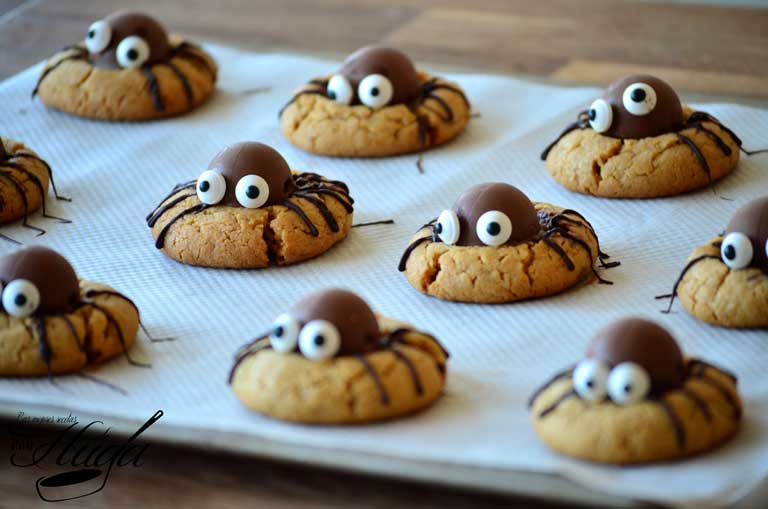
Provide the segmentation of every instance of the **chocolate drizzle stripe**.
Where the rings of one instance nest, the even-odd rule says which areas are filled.
[[[694,111],[688,118],[686,123],[689,124],[706,121],[716,124],[721,129],[726,132],[740,148],[742,145],[742,141],[731,129],[724,125],[717,119],[708,113],[699,111]]]
[[[741,419],[742,411],[740,406],[736,401],[731,391],[720,382],[707,376],[701,372],[697,374],[693,374],[690,376],[716,389],[721,394],[724,399],[732,408],[736,419]]]
[[[314,224],[311,220],[306,214],[297,204],[293,202],[288,199],[283,202],[282,205],[289,209],[293,211],[299,216],[309,229],[311,235],[315,237],[319,235],[319,232]]]
[[[440,117],[442,121],[448,122],[452,122],[454,118],[454,114],[452,110],[446,101],[442,98],[432,94],[428,94],[430,95],[425,96],[421,106],[426,107],[426,101],[431,99],[439,104],[443,108],[444,116],[440,115],[437,111],[428,108]]]
[[[144,218],[148,221],[170,198],[176,195],[179,191],[196,187],[196,181],[186,183],[182,184],[177,184],[169,194],[161,200],[160,204]]]
[[[339,232],[339,227],[333,215],[326,205],[323,201],[304,192],[296,192],[294,195],[299,198],[303,199],[314,205],[323,217],[326,223],[332,232]]]
[[[563,394],[559,397],[551,404],[545,408],[539,413],[538,417],[543,418],[558,408],[563,402],[572,397],[576,397],[577,395],[576,391],[572,388],[570,390]]]
[[[314,194],[321,195],[325,195],[330,196],[335,199],[338,203],[342,205],[347,213],[352,213],[354,209],[352,204],[343,198],[343,196],[337,192],[329,189],[317,188],[306,188],[310,190],[303,192],[310,192]]]
[[[295,181],[304,180],[308,182],[326,184],[334,186],[339,187],[344,190],[344,192],[348,194],[349,190],[348,186],[344,182],[336,180],[327,179],[321,175],[313,172],[302,172],[295,176]]]
[[[192,88],[188,79],[186,75],[172,62],[168,61],[163,64],[171,69],[173,73],[174,73],[184,89],[187,100],[190,107],[194,104],[194,96]]]
[[[433,236],[424,236],[426,237],[421,237],[412,242],[406,249],[401,258],[398,265],[398,270],[403,273],[406,269],[407,262],[410,256],[415,249],[420,245],[426,242],[434,242]]]
[[[47,218],[55,219],[64,223],[71,223],[71,221],[66,219],[48,214],[46,206],[47,189],[43,186],[42,182],[37,175],[26,168],[21,164],[9,161],[1,162],[0,166],[11,168],[25,175],[35,186],[40,194],[41,198],[41,205],[42,215]]]
[[[161,111],[165,110],[165,105],[162,97],[157,79],[150,66],[143,66],[141,69],[147,81],[148,90],[152,98],[154,111]]]
[[[712,417],[708,407],[705,401],[696,394],[696,393],[685,387],[680,389],[682,394],[687,398],[693,402],[697,408],[702,414],[707,422],[711,422]]]
[[[295,103],[298,98],[304,95],[320,95],[327,98],[327,94],[325,90],[315,89],[306,89],[308,90],[303,90],[293,95],[291,99],[282,107],[280,109],[278,113],[278,119],[282,117],[282,115],[287,108],[294,103]]]
[[[555,383],[563,379],[569,378],[572,376],[575,366],[571,366],[559,372],[554,375],[549,379],[541,386],[537,389],[534,392],[530,397],[527,404],[528,408],[531,408],[535,402],[535,401],[541,394]]]
[[[405,365],[409,372],[413,382],[415,390],[417,395],[421,396],[424,392],[421,380],[417,370],[413,363],[404,353],[397,349],[390,349],[397,359]]]
[[[172,57],[178,57],[196,62],[205,69],[215,81],[217,78],[217,72],[216,70],[207,59],[197,52],[203,52],[202,48],[194,44],[187,41],[184,41],[172,51]]]
[[[434,91],[439,89],[443,89],[448,90],[460,96],[464,103],[469,110],[471,107],[470,103],[465,94],[462,90],[457,87],[442,82],[438,82],[437,78],[433,78],[426,82],[422,86],[422,94],[429,94]]]
[[[679,448],[684,450],[686,438],[685,431],[679,419],[666,400],[662,398],[659,398],[654,401],[664,410],[673,428]]]
[[[80,339],[74,324],[68,316],[64,315],[60,315],[60,317],[65,323],[67,327],[79,350],[83,353],[89,358],[89,353],[85,347],[80,343]]]
[[[134,301],[126,296],[118,292],[109,290],[100,290],[90,289],[85,294],[86,298],[90,298],[100,296],[110,296],[119,298],[128,303],[135,311],[140,318],[140,312],[138,307]]]
[[[69,47],[64,50],[71,50],[78,49],[79,51],[71,55],[63,57],[54,64],[43,70],[32,92],[31,97],[34,98],[38,93],[40,87],[44,79],[61,65],[67,61],[78,60],[84,60],[87,52],[84,48],[76,47]]]
[[[46,169],[55,197],[58,200],[70,202],[72,201],[71,199],[63,196],[59,195],[55,182],[53,175],[53,172],[49,164],[43,159],[39,157],[34,154],[26,152],[17,152],[12,155],[11,159],[20,158],[27,158],[35,160],[43,164]]]
[[[548,237],[545,237],[541,240],[546,244],[561,257],[569,271],[573,271],[575,269],[575,265],[563,248],[558,244]]]
[[[688,137],[680,133],[677,133],[678,138],[691,149],[699,161],[707,176],[708,182],[712,184],[712,180],[711,171],[709,165],[705,157],[701,151],[695,143]]]
[[[359,353],[356,357],[364,367],[367,372],[374,382],[380,395],[380,398],[382,405],[389,405],[389,396],[378,373],[377,373],[373,367],[365,357],[365,356]]]
[[[732,154],[732,150],[724,141],[721,137],[701,123],[694,123],[692,124],[687,124],[685,127],[686,129],[693,128],[703,133],[717,144],[721,151],[724,155],[729,156]]]
[[[151,365],[138,362],[131,358],[128,352],[124,334],[122,328],[112,313],[106,308],[95,303],[95,302],[90,301],[83,304],[90,306],[104,314],[109,324],[113,326],[116,330],[123,354],[131,365],[148,368],[152,366]]]
[[[732,380],[733,383],[736,384],[738,380],[737,376],[731,372],[719,367],[702,360],[696,359],[689,359],[689,366],[694,367],[694,368],[698,367],[700,371],[699,372],[703,374],[705,369],[710,369],[715,371],[723,375]]]
[[[50,374],[52,355],[51,347],[48,343],[47,332],[47,325],[45,317],[38,317],[34,319],[35,333],[38,343],[39,353],[40,357],[47,365],[49,373]]]
[[[162,216],[166,212],[175,206],[189,198],[192,198],[196,196],[196,193],[192,193],[188,194],[182,194],[171,200],[164,203],[153,211],[150,216],[147,217],[147,223],[149,227],[153,227],[156,223]]]
[[[686,274],[692,267],[703,260],[710,259],[720,260],[719,256],[711,255],[702,255],[695,258],[689,262],[684,268],[674,285],[672,293],[668,295],[657,296],[655,299],[670,298],[669,306],[663,313],[667,314],[671,312],[672,307],[680,285]]]
[[[20,196],[24,210],[22,226],[37,231],[39,236],[46,234],[45,230],[42,229],[29,224],[28,221],[29,208],[26,194],[20,183],[12,176],[4,172],[0,172],[0,178],[3,178],[10,182]]]
[[[559,136],[546,147],[541,153],[540,158],[542,161],[546,161],[549,153],[554,146],[568,134],[573,131],[577,129],[582,129],[586,128],[588,124],[585,120],[586,111],[583,111],[578,114],[579,120],[570,124],[561,132]]]
[[[271,349],[272,347],[268,339],[267,335],[263,335],[240,348],[235,357],[235,361],[228,375],[227,382],[230,386],[233,380],[235,372],[245,359],[261,351]],[[265,344],[258,344],[263,342]]]
[[[159,233],[155,245],[157,249],[163,249],[165,238],[170,228],[173,224],[188,214],[196,214],[208,208],[208,205],[202,203],[186,209],[175,216],[165,224]]]

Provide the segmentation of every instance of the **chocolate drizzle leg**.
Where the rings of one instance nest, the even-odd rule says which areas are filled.
[[[192,88],[190,83],[187,77],[175,64],[169,61],[164,64],[170,68],[177,78],[181,84],[184,90],[187,100],[189,107],[191,107],[194,103],[194,96]]]
[[[670,300],[667,310],[661,311],[666,314],[670,313],[680,285],[686,274],[693,266],[702,261],[708,259],[714,259],[720,261],[720,257],[713,255],[702,255],[695,258],[686,265],[676,281],[673,287],[672,293],[664,295],[659,295],[654,298],[658,300],[667,298],[671,299]]]
[[[559,136],[546,147],[541,153],[540,158],[543,162],[546,160],[551,149],[564,137],[571,132],[577,129],[585,129],[589,126],[587,109],[583,111],[579,112],[577,121],[570,124],[561,132]]]
[[[143,66],[141,69],[147,81],[148,90],[152,98],[154,111],[165,111],[165,105],[161,93],[157,79],[150,66]]]
[[[405,365],[409,372],[411,376],[416,394],[420,396],[423,394],[423,388],[422,383],[417,370],[414,365],[411,361],[407,356],[397,349],[393,348],[391,351],[399,361]]]
[[[712,185],[712,180],[711,171],[708,163],[705,157],[693,140],[686,136],[680,133],[677,133],[678,138],[691,149],[699,161],[701,165],[707,176],[708,182]]]
[[[533,392],[528,401],[528,407],[531,408],[538,396],[550,387],[555,383],[563,379],[569,378],[573,375],[573,371],[576,367],[574,365],[559,372],[554,375],[541,386]]]
[[[75,51],[75,53],[63,57],[54,64],[46,68],[41,74],[30,96],[34,98],[38,93],[40,87],[45,78],[48,76],[61,65],[67,61],[80,60],[87,60],[88,51],[84,48],[79,46],[70,46],[63,49],[62,51]]]
[[[109,324],[113,326],[116,330],[123,354],[131,365],[138,366],[136,367],[151,368],[150,364],[143,363],[136,361],[129,355],[123,331],[120,325],[112,313],[104,307],[99,305],[92,301],[87,301],[82,304],[84,305],[88,305],[104,314]]]
[[[554,411],[564,402],[569,399],[573,397],[578,397],[578,395],[572,387],[570,390],[564,393],[559,397],[552,403],[541,411],[538,415],[539,418],[543,418],[545,417]]]
[[[398,266],[398,271],[403,272],[406,270],[407,262],[410,256],[415,249],[422,244],[428,242],[438,242],[439,239],[435,230],[434,225],[437,219],[435,219],[423,226],[420,230],[425,228],[429,229],[431,234],[427,236],[421,237],[412,242],[406,249],[400,259]]]
[[[673,428],[679,449],[684,449],[685,447],[686,435],[683,426],[678,417],[668,403],[662,396],[654,400],[663,410],[667,416]]]
[[[206,210],[209,206],[202,203],[184,210],[175,216],[165,224],[158,235],[155,245],[157,249],[163,249],[165,238],[171,226],[177,221],[189,214],[196,214]]]
[[[0,172],[0,177],[10,182],[20,197],[23,205],[24,212],[23,217],[22,226],[38,232],[38,236],[44,235],[46,231],[28,223],[29,207],[26,194],[21,184],[11,175],[5,172]]]
[[[367,372],[370,376],[374,382],[380,395],[381,405],[389,405],[389,396],[386,390],[380,377],[373,367],[366,358],[363,354],[358,354],[356,357],[364,367]]]
[[[46,161],[39,157],[33,154],[25,152],[17,152],[11,156],[11,159],[22,158],[28,158],[33,159],[43,164],[46,169],[56,199],[61,201],[72,202],[71,198],[59,195],[54,179],[52,170],[50,166]],[[1,156],[0,160],[2,160]]]

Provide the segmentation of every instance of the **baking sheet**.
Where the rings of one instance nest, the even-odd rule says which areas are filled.
[[[84,120],[48,110],[28,99],[40,67],[32,68],[0,84],[1,135],[24,141],[52,164],[60,192],[75,199],[71,204],[50,200],[51,213],[74,220],[69,226],[32,215],[32,222],[49,230],[43,238],[15,225],[1,231],[27,243],[41,243],[59,250],[72,261],[81,277],[109,283],[136,301],[153,336],[176,336],[176,342],[150,343],[142,336],[131,356],[151,362],[152,369],[137,368],[121,358],[89,372],[126,390],[127,396],[85,380],[63,376],[55,387],[44,380],[0,380],[1,405],[32,413],[36,407],[62,406],[87,414],[143,422],[158,409],[164,409],[163,424],[226,434],[404,459],[517,471],[559,474],[597,491],[672,504],[731,503],[747,493],[768,475],[768,380],[764,375],[766,331],[729,331],[704,325],[681,311],[665,316],[654,296],[669,291],[692,248],[722,230],[730,214],[741,204],[768,191],[768,155],[744,156],[737,171],[717,186],[717,196],[710,190],[664,200],[602,200],[568,192],[553,182],[538,157],[541,149],[598,93],[596,89],[551,87],[492,75],[449,74],[462,84],[480,117],[473,119],[466,133],[452,144],[424,155],[425,174],[417,172],[415,155],[374,160],[339,160],[314,156],[291,147],[280,135],[275,114],[298,84],[335,69],[339,63],[286,54],[257,55],[218,46],[208,46],[221,64],[219,90],[208,104],[185,117],[149,123],[115,124]],[[633,468],[602,467],[574,461],[549,452],[536,438],[528,422],[526,398],[549,375],[580,358],[592,332],[626,313],[651,317],[671,329],[687,351],[737,372],[746,408],[742,431],[734,441],[713,453],[683,462]],[[338,428],[286,424],[253,414],[241,407],[225,383],[234,352],[300,296],[325,286],[347,286],[365,297],[376,310],[436,334],[452,353],[446,395],[431,409],[412,417],[380,424]],[[258,140],[278,148],[294,169],[314,171],[347,182],[356,201],[355,223],[394,218],[395,224],[353,229],[348,239],[320,258],[292,267],[253,271],[235,271],[194,268],[172,262],[155,249],[143,218],[176,183],[197,177],[220,148],[240,140]],[[418,294],[395,269],[411,233],[450,204],[470,184],[496,180],[511,182],[533,198],[579,210],[593,223],[605,250],[623,265],[604,274],[616,285],[587,285],[553,298],[498,306],[449,303]],[[748,149],[765,143],[768,112],[736,105],[712,104],[705,108],[742,136]],[[10,244],[0,244],[0,253],[12,251]]]

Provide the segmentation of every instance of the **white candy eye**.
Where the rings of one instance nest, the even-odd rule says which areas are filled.
[[[513,227],[510,218],[505,214],[499,211],[487,211],[481,215],[476,224],[476,233],[478,237],[484,244],[496,247],[502,245],[508,241],[511,236]]]
[[[657,102],[657,96],[655,91],[650,85],[643,83],[635,83],[630,85],[624,90],[622,98],[624,108],[630,113],[634,115],[640,116],[648,114],[654,110]]]
[[[299,330],[300,328],[298,321],[287,313],[279,316],[273,323],[269,339],[271,345],[277,352],[286,353],[294,351],[298,343]]]
[[[608,378],[608,393],[614,402],[621,405],[629,405],[645,399],[650,390],[651,383],[650,378],[646,370],[637,364],[630,362],[625,362],[618,365],[612,369]]]
[[[457,214],[451,210],[444,210],[439,216],[434,226],[434,230],[442,242],[448,245],[453,245],[457,243],[460,235],[460,224]]]
[[[85,41],[86,47],[90,53],[99,53],[106,49],[111,39],[112,35],[111,25],[102,20],[93,23],[87,31]]]
[[[197,195],[201,202],[208,205],[214,205],[220,203],[224,196],[226,191],[226,181],[222,175],[212,170],[207,170],[201,174],[197,181],[196,189]]]
[[[350,83],[343,75],[334,75],[329,79],[327,86],[327,93],[329,98],[340,103],[349,105],[352,101],[354,92]]]
[[[306,324],[302,329],[299,335],[299,347],[303,355],[311,360],[324,360],[332,357],[338,352],[341,342],[340,334],[337,328],[329,322],[324,320],[313,320]]]
[[[258,208],[264,205],[268,199],[269,195],[269,186],[265,179],[257,175],[246,175],[239,180],[236,186],[236,197],[238,202],[245,208]]]
[[[745,234],[738,232],[733,232],[726,236],[721,245],[721,257],[723,261],[730,269],[737,270],[743,269],[750,265],[753,259],[754,252],[751,240]],[[768,242],[766,248],[768,253]]]
[[[116,58],[119,65],[124,68],[137,68],[144,64],[150,57],[150,48],[147,42],[142,38],[138,36],[130,36],[123,39],[118,45],[116,49]]]
[[[9,283],[5,288],[2,294],[2,301],[3,307],[7,314],[19,318],[24,318],[33,314],[38,308],[40,301],[40,296],[38,288],[31,282],[25,279],[18,279]]]
[[[593,102],[588,111],[589,124],[595,132],[602,133],[608,131],[612,125],[613,117],[613,113],[611,105],[606,101],[602,99],[598,99]]]
[[[365,77],[360,83],[358,87],[358,96],[362,104],[372,108],[379,108],[387,105],[393,96],[393,86],[388,78],[380,74],[373,74]]]
[[[601,401],[607,396],[607,382],[609,374],[608,368],[600,361],[593,359],[585,359],[578,364],[575,369],[572,377],[574,389],[581,398],[590,401]]]

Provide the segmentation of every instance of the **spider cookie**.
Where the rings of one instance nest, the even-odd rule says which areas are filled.
[[[485,303],[503,303],[560,293],[593,275],[602,283],[611,283],[599,277],[594,268],[595,261],[608,268],[619,264],[604,262],[609,256],[600,250],[598,237],[589,222],[576,211],[542,203],[534,203],[516,187],[502,183],[487,183],[471,187],[458,198],[453,206],[425,225],[415,234],[400,261],[399,267],[413,287],[422,292],[446,300]]]
[[[710,324],[736,328],[768,327],[768,196],[751,201],[737,210],[728,224],[724,233],[706,244],[696,248],[674,286],[672,294],[658,297],[671,299],[666,313],[670,311],[675,297],[679,298],[686,310],[695,317]]]
[[[372,46],[362,48],[349,56],[338,71],[331,76],[315,79],[299,89],[291,100],[279,113],[281,130],[291,143],[306,151],[323,155],[345,157],[368,157],[389,156],[420,151],[445,143],[460,134],[470,119],[470,105],[463,92],[457,85],[416,69],[410,59],[400,51],[385,47]]]
[[[693,455],[710,449],[729,439],[738,429],[742,412],[742,405],[738,394],[736,376],[698,359],[684,357],[672,336],[663,328],[652,322],[630,317],[616,322],[596,334],[589,344],[585,358],[573,367],[559,373],[534,393],[529,403],[533,426],[540,439],[555,451],[582,459],[604,463],[627,464],[672,460]]]
[[[147,120],[181,114],[191,110],[203,103],[214,90],[217,72],[216,62],[201,48],[176,36],[168,34],[162,25],[145,14],[120,11],[90,25],[83,42],[65,48],[51,58],[44,67],[32,95],[38,95],[46,106],[79,116],[110,120]]]
[[[445,382],[448,353],[434,337],[391,319],[375,315],[365,301],[349,291],[332,289],[308,295],[276,319],[270,332],[244,346],[238,353],[228,381],[237,398],[248,408],[278,419],[308,423],[343,424],[377,420],[402,416],[429,406],[441,396]]]
[[[0,376],[40,376],[75,372],[90,364],[97,364],[121,354],[125,354],[134,342],[139,326],[139,312],[132,301],[108,286],[80,279],[66,259],[52,250],[35,246],[21,249],[0,258],[0,281],[2,285],[0,321]]]
[[[675,195],[707,186],[732,172],[738,163],[741,140],[730,130],[709,114],[683,106],[674,90],[662,80],[649,75],[632,75],[612,83],[603,96],[593,102],[589,109],[579,113],[577,121],[567,127],[559,137],[545,149],[541,156],[554,179],[569,190],[597,196],[615,198],[647,198]]]
[[[321,254],[346,237],[351,227],[354,203],[344,182],[329,180],[315,173],[293,172],[280,154],[269,146],[254,142],[244,142],[230,146],[218,154],[198,179],[176,185],[168,196],[146,217],[157,247],[174,260],[191,265],[225,268],[259,268],[274,264],[285,265],[305,260]]]
[[[39,237],[46,231],[28,223],[29,214],[41,208],[44,217],[56,219],[62,222],[70,221],[50,215],[46,209],[46,199],[50,182],[57,200],[71,201],[57,193],[50,165],[33,151],[20,142],[7,138],[0,137],[0,225],[12,222],[21,218],[23,226],[37,232]],[[19,242],[1,233],[0,238],[19,244]]]

